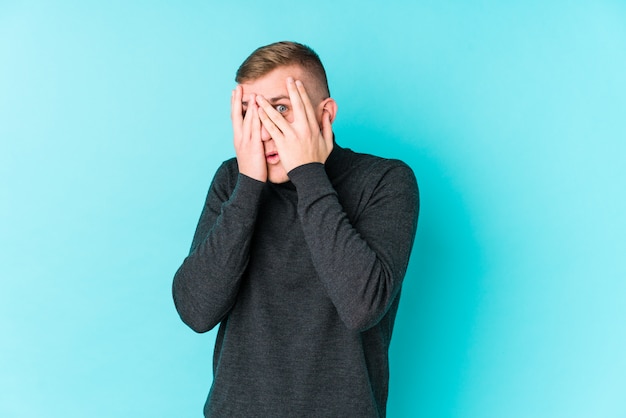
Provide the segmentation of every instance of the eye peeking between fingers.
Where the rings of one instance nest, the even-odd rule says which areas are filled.
[[[282,104],[277,104],[279,105],[274,105],[274,107],[279,113],[283,115],[287,113],[289,110],[289,109],[286,105]],[[242,109],[242,117],[246,117],[245,116],[248,110],[247,106],[244,106]]]

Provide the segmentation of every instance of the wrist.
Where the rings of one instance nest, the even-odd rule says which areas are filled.
[[[245,165],[239,165],[239,173],[257,181],[262,182],[267,182],[267,172],[264,166],[262,169],[254,167],[248,167]]]

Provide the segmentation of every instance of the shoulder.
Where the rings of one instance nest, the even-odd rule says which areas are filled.
[[[222,199],[227,199],[232,193],[237,183],[238,174],[239,172],[236,158],[231,158],[221,163],[214,175],[210,188],[209,193],[216,193]]]
[[[411,167],[401,160],[381,157],[375,155],[364,153],[359,153],[347,148],[341,150],[346,163],[344,166],[344,174],[353,179],[361,179],[366,187],[373,187],[384,185],[387,187],[413,188],[417,191],[417,181],[414,173]]]
[[[352,219],[358,219],[361,213],[369,208],[383,208],[383,210],[414,212],[415,208],[419,207],[419,192],[416,178],[412,169],[402,160],[385,158],[369,154],[355,152],[349,149],[339,148],[334,156],[329,168],[329,176],[344,208]]]
[[[231,183],[234,185],[233,180],[235,183],[239,172],[237,163],[236,158],[232,158],[222,162],[214,174],[214,178],[213,182],[225,183]]]
[[[217,177],[237,177],[238,173],[238,165],[235,157],[229,159],[222,162],[218,168],[215,175]]]

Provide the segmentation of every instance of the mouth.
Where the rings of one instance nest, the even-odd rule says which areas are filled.
[[[278,153],[276,151],[272,151],[267,153],[266,154],[266,161],[270,164],[275,164],[279,162],[280,160]]]

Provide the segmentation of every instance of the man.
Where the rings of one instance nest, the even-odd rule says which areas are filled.
[[[174,277],[173,298],[182,320],[197,332],[205,332],[220,324],[213,359],[214,380],[203,413],[208,417],[385,417],[388,388],[388,349],[404,277],[416,229],[419,203],[417,185],[412,170],[402,162],[353,152],[335,144],[332,128],[338,104],[330,97],[325,71],[316,53],[308,47],[294,42],[280,42],[256,49],[239,68],[231,101],[231,113],[236,157],[223,163],[214,175],[189,253]]]

